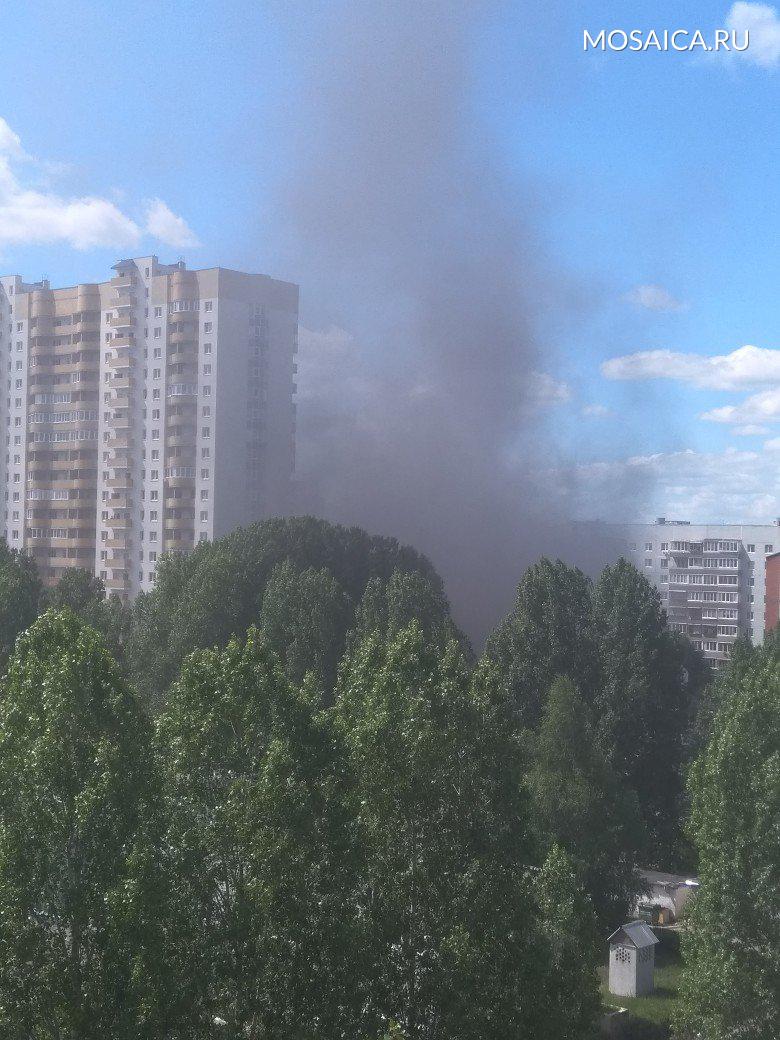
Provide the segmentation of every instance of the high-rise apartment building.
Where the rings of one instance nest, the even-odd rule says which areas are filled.
[[[763,640],[765,626],[767,557],[780,548],[780,521],[767,525],[697,524],[660,518],[653,523],[626,525],[627,555],[659,590],[672,627],[688,635],[694,643],[716,666],[729,658],[732,645],[739,635],[749,635],[756,644]]]
[[[0,395],[0,422],[6,430],[5,461],[0,466],[7,543],[34,556],[44,581],[55,582],[67,568],[86,567],[102,577],[108,589],[128,598],[152,585],[158,556],[169,550],[190,551],[199,541],[220,537],[239,525],[285,510],[294,463],[295,393],[298,305],[298,286],[266,277],[217,268],[190,272],[182,262],[165,266],[152,256],[121,261],[108,282],[52,290],[47,282],[27,283],[17,276],[0,277],[0,357],[6,364],[6,392]]]

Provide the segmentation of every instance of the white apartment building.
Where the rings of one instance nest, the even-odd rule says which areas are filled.
[[[191,551],[199,541],[221,537],[237,526],[286,510],[294,461],[298,286],[266,277],[218,268],[189,272],[183,261],[167,266],[151,256],[118,262],[109,281],[53,290],[47,282],[26,283],[18,276],[0,277],[0,357],[6,365],[6,394],[0,394],[0,422],[6,427],[6,455],[0,470],[0,486],[4,499],[4,533],[9,545],[32,554],[45,581],[54,582],[70,567],[92,568],[110,590],[128,598],[153,584],[157,560],[164,551]]]
[[[659,590],[672,627],[687,634],[708,659],[717,664],[729,659],[732,644],[739,635],[750,635],[755,644],[763,641],[765,616],[765,567],[767,555],[780,549],[780,520],[764,525],[700,524],[659,518],[653,523],[625,525],[624,531],[629,558]]]

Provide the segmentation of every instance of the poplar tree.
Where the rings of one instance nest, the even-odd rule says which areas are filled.
[[[780,1034],[780,766],[780,652],[773,641],[749,660],[742,660],[731,676],[731,688],[722,688],[721,705],[713,721],[709,743],[692,770],[690,784],[692,800],[691,831],[700,859],[700,888],[690,908],[691,929],[684,934],[683,952],[686,965],[682,990],[681,1035],[706,1040],[775,1040]]]
[[[152,817],[154,779],[147,722],[98,634],[69,613],[47,613],[19,638],[0,696],[0,1035],[11,1040],[90,1040],[152,1036],[145,1011],[149,994],[138,990],[134,974],[137,962],[149,949],[148,917],[132,881],[133,863],[140,864]]]
[[[472,680],[458,644],[451,643],[444,652],[428,643],[415,622],[385,641],[375,634],[359,645],[341,671],[333,721],[344,749],[349,817],[354,820],[358,877],[356,903],[366,931],[364,1036],[382,1035],[385,1024],[392,1021],[408,1040],[515,1040],[519,1036],[561,1040],[590,1016],[575,1003],[565,1021],[548,1017],[547,1010],[566,991],[579,993],[583,972],[567,957],[556,959],[537,886],[539,862],[522,781],[525,765],[513,715],[493,692],[496,686],[485,665]]]
[[[276,656],[253,628],[244,640],[233,640],[222,650],[196,652],[187,659],[158,723],[156,741],[164,779],[164,794],[169,824],[164,865],[170,891],[166,932],[180,999],[178,1037],[209,1035],[217,1022],[216,1035],[247,1040],[308,1035],[336,1036],[348,1029],[355,993],[352,976],[345,967],[357,951],[349,930],[351,921],[348,847],[340,839],[338,782],[327,732],[316,720],[317,691],[290,686]]]

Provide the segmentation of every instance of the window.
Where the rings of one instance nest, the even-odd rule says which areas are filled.
[[[652,567],[652,558],[645,558],[644,565],[648,568]]]
[[[208,354],[207,355],[211,354],[212,350],[212,345],[209,341],[208,343],[204,343],[203,350],[204,354]]]
[[[155,339],[161,338],[161,327],[156,327],[154,328],[154,332],[153,334]]]
[[[162,353],[161,348],[154,348],[153,355],[154,359],[161,359]]]
[[[154,308],[154,318],[158,318],[162,317],[162,307],[158,306]]]
[[[204,311],[210,312],[213,308],[213,301],[204,301]]]
[[[209,334],[212,332],[213,328],[213,323],[211,322],[205,322],[204,325],[204,333]]]
[[[664,569],[668,567],[668,561],[666,558],[662,558],[660,562],[660,565],[662,569]]]
[[[208,520],[208,511],[201,511],[200,514],[200,521],[203,522],[207,522]]]
[[[645,550],[648,551],[652,551],[653,547],[653,543],[651,542],[646,542],[645,545]]]
[[[207,363],[203,365],[203,374],[206,375],[210,375],[211,373],[211,364]]]
[[[773,545],[771,544],[765,544],[764,548],[766,553],[770,553],[773,552]]]
[[[154,379],[159,379],[161,375],[161,369],[157,368],[154,368],[152,374]]]
[[[748,553],[754,553],[755,551],[755,544],[751,543],[746,544],[746,549]]]
[[[205,439],[210,437],[210,427],[206,426],[205,425],[202,429],[202,435]]]

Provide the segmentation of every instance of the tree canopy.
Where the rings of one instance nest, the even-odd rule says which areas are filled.
[[[692,928],[684,938],[685,970],[680,1028],[683,1035],[718,1040],[739,1036],[749,1040],[772,1040],[780,1035],[780,809],[780,653],[774,639],[765,648],[741,659],[723,682],[721,704],[715,716],[708,745],[692,769],[690,782],[692,800],[691,831],[700,859],[700,889],[690,914]]]
[[[132,859],[145,839],[154,784],[148,724],[97,633],[66,612],[45,614],[19,639],[0,696],[0,1034],[15,1040],[56,1040],[61,1037],[144,1037],[143,995],[134,986],[133,961],[142,942],[143,915],[137,915],[128,886]]]
[[[297,630],[299,646],[313,623],[319,640],[326,637],[333,642],[318,666],[331,675],[333,659],[341,656],[355,616],[355,610],[372,578],[390,579],[395,571],[418,574],[430,585],[433,595],[446,605],[441,579],[425,556],[391,538],[372,536],[358,528],[346,528],[309,517],[267,520],[235,531],[215,543],[201,543],[190,556],[174,555],[161,558],[154,590],[138,597],[133,608],[133,629],[127,654],[134,683],[150,704],[159,704],[178,673],[184,658],[193,650],[225,645],[234,636],[240,636],[259,621],[262,610],[276,632]],[[341,603],[330,618],[313,616],[298,575],[316,571],[317,580],[309,573],[303,584],[314,582],[322,594],[328,584],[327,609]],[[274,577],[273,588],[286,603],[277,609],[266,596],[267,584]],[[296,650],[292,671],[298,675],[307,661]]]

